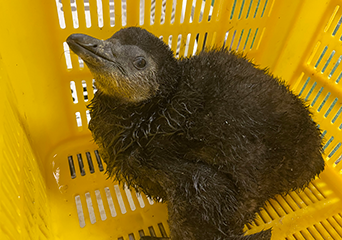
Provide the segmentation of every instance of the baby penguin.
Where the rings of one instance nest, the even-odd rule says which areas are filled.
[[[324,169],[324,161],[322,157],[322,141],[319,130],[306,104],[289,90],[285,83],[258,68],[243,57],[226,49],[215,49],[203,51],[196,56],[177,60],[167,45],[161,40],[144,29],[130,26],[117,32],[108,40],[99,40],[83,34],[73,34],[66,40],[70,47],[86,63],[96,80],[95,84],[98,90],[89,106],[91,117],[89,127],[99,148],[101,156],[107,165],[107,172],[110,177],[158,201],[163,201],[168,204],[169,226],[172,240],[270,239],[272,234],[270,229],[251,235],[244,235],[243,229],[245,224],[250,223],[268,200],[278,194],[285,194],[292,190],[303,188]],[[159,239],[152,237],[144,237],[141,239]]]

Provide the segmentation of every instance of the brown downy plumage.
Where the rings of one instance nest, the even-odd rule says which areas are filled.
[[[141,28],[132,27],[118,31],[110,38],[104,41],[80,34],[72,34],[67,41],[71,49],[83,59],[95,77],[98,90],[89,107],[91,111],[91,119],[89,127],[100,150],[101,156],[107,165],[107,172],[110,177],[148,195],[155,200],[164,200],[168,205],[171,240],[213,239],[217,240],[230,239],[271,239],[271,229],[246,237],[243,232],[243,225],[252,221],[267,200],[278,194],[285,194],[292,190],[303,188],[324,169],[320,131],[313,120],[306,104],[291,92],[283,82],[255,66],[243,57],[224,49],[206,50],[193,57],[176,60],[171,50],[159,39]],[[151,237],[144,237],[144,239],[158,239]]]

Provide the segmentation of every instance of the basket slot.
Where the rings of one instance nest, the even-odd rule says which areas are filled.
[[[100,191],[99,190],[95,190],[95,194],[98,208],[100,215],[101,220],[103,221],[107,219],[106,213],[105,211],[103,202]]]
[[[95,172],[93,163],[90,152],[86,152],[86,156],[90,172],[90,173],[94,173]]]
[[[107,0],[107,2],[109,6],[109,15],[110,25],[111,27],[115,26],[115,20],[116,22],[115,15],[115,5],[114,0],[109,0],[109,1]]]
[[[125,214],[127,212],[124,201],[123,200],[122,195],[120,189],[118,185],[114,185],[115,195],[116,193],[116,198],[117,200],[122,214]]]
[[[68,159],[70,174],[72,179],[76,178],[76,174],[75,169],[73,158],[72,156],[69,156]]]
[[[95,150],[94,152],[95,154],[99,169],[101,172],[105,170],[104,169],[103,166],[102,161],[99,155],[98,150]]]
[[[77,154],[77,158],[79,165],[81,176],[84,176],[85,174],[84,166],[82,156],[81,154]]]
[[[71,10],[71,14],[72,18],[73,26],[75,29],[79,28],[79,22],[77,8],[77,4],[75,0],[70,0]]]
[[[107,187],[104,188],[106,195],[106,197],[109,209],[110,209],[110,212],[112,217],[116,217],[117,215],[115,207],[113,201],[111,192],[109,188]]]
[[[67,43],[65,42],[63,42],[64,55],[66,63],[66,65],[67,69],[71,69],[73,68],[71,59],[70,52],[71,52]]]
[[[87,85],[85,80],[82,80],[82,84],[83,92],[84,102],[88,102],[89,97],[88,96]]]
[[[76,195],[75,198],[75,200],[77,212],[78,217],[80,226],[81,228],[85,227],[85,222],[83,209],[81,200],[80,195]]]
[[[94,210],[93,203],[91,197],[90,192],[86,192],[85,195],[87,207],[89,215],[89,217],[91,224],[97,223],[96,222],[96,218]]]
[[[90,28],[92,26],[91,21],[91,16],[90,9],[89,0],[84,0],[84,4],[83,2],[84,8],[84,12],[85,24],[87,28]]]
[[[168,237],[166,233],[165,229],[162,223],[158,223],[158,227],[163,238],[164,237]]]
[[[65,21],[63,7],[62,0],[56,0],[57,15],[58,15],[59,22],[60,28],[65,29],[66,26]]]
[[[190,19],[190,23],[195,22],[195,23],[200,22],[200,20],[202,17],[203,10],[202,9],[202,4],[204,8],[204,2],[201,0],[193,0],[192,9],[192,11]]]
[[[134,211],[136,210],[136,208],[131,192],[127,187],[128,186],[124,186],[124,190],[129,204],[131,210]]]
[[[148,227],[150,235],[151,236],[156,237],[156,234],[154,229],[153,226],[149,226],[151,227]]]
[[[134,234],[132,233],[128,235],[128,239],[131,240],[135,240]]]

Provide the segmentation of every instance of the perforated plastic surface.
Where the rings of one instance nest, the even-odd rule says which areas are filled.
[[[138,239],[141,234],[168,236],[166,205],[151,202],[144,196],[119,187],[104,175],[105,167],[98,156],[87,125],[89,118],[86,107],[94,93],[92,76],[82,61],[68,50],[65,40],[72,33],[78,32],[105,39],[124,26],[141,26],[161,37],[170,45],[177,57],[186,57],[206,47],[224,45],[230,49],[242,52],[262,67],[269,67],[271,72],[287,81],[295,92],[309,102],[315,118],[324,134],[326,169],[307,189],[270,201],[252,226],[245,226],[250,234],[273,226],[273,239],[342,239],[341,169],[342,85],[342,35],[342,0],[308,0],[298,1],[276,0],[217,0],[213,1],[191,0],[144,1],[90,0],[70,0],[42,1],[2,1],[0,5],[0,105],[1,109],[0,128],[0,239]]]

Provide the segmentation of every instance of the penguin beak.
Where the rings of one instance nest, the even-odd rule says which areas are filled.
[[[102,66],[109,63],[107,61],[115,63],[115,57],[112,52],[111,46],[112,44],[110,42],[97,39],[87,35],[83,34],[73,34],[68,37],[66,41],[72,51],[85,61],[85,63],[90,64],[94,66]]]

